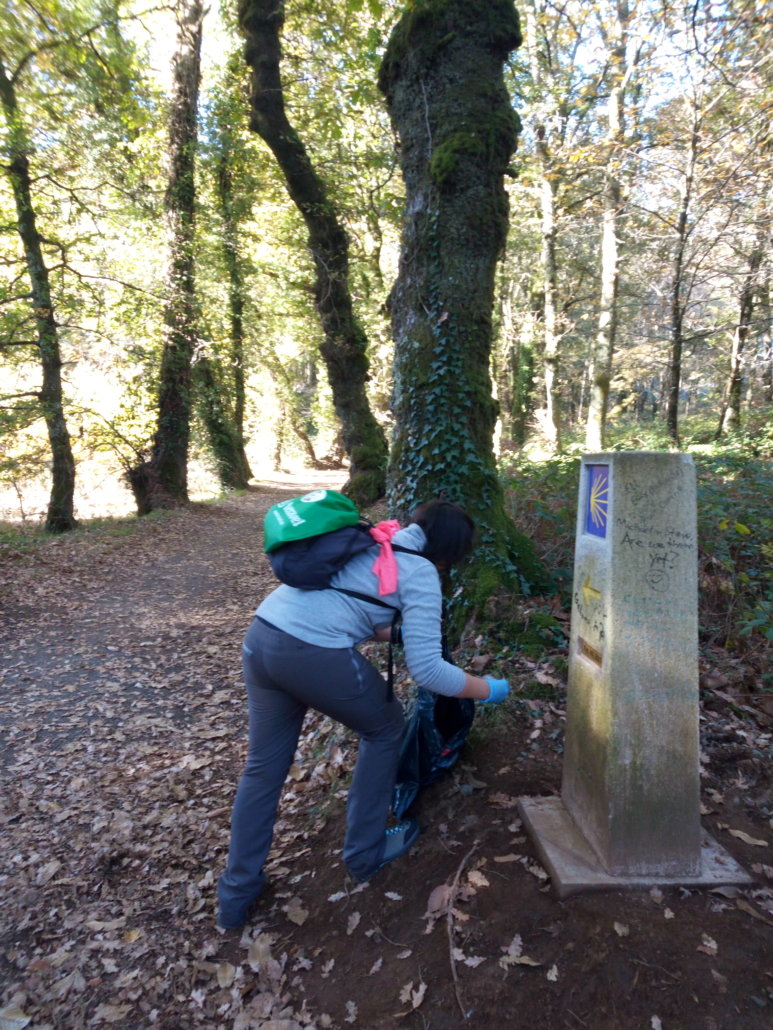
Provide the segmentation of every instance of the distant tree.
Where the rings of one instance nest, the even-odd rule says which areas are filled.
[[[289,194],[303,216],[316,273],[315,303],[326,339],[320,349],[325,362],[336,412],[342,425],[345,448],[350,461],[350,477],[344,489],[355,501],[366,503],[384,495],[387,444],[384,432],[372,414],[366,392],[368,373],[367,338],[353,308],[349,284],[349,257],[347,236],[327,186],[315,168],[300,137],[287,118],[280,69],[284,0],[242,0],[239,10],[240,24],[247,40],[246,61],[252,70],[251,127],[267,143],[281,168]]]
[[[690,218],[702,145],[703,107],[703,91],[700,86],[687,94],[684,105],[687,115],[687,146],[679,179],[679,194],[678,207],[672,225],[673,236],[672,267],[670,286],[670,315],[665,418],[669,435],[675,443],[679,443],[679,402],[682,379],[682,366],[684,343],[684,315],[691,296],[689,269],[685,260],[691,233]]]
[[[758,343],[760,354],[761,376],[761,398],[764,403],[773,403],[773,312],[771,308],[770,291],[771,271],[770,262],[770,252],[767,256],[768,261],[763,267],[759,284],[758,307],[759,311],[758,324]]]
[[[32,177],[29,158],[31,146],[24,127],[16,96],[15,81],[24,69],[26,61],[7,71],[0,51],[0,97],[7,124],[7,165],[5,169],[11,183],[16,206],[18,231],[24,250],[31,291],[31,302],[35,313],[36,339],[32,344],[15,340],[7,341],[3,347],[34,345],[38,349],[42,372],[42,386],[37,397],[47,426],[52,458],[52,485],[45,527],[54,533],[73,529],[76,524],[74,511],[75,466],[63,404],[61,349],[51,288],[49,268],[43,253],[43,238],[39,230],[32,193]]]
[[[233,384],[232,418],[228,419],[227,425],[232,428],[235,439],[231,441],[227,457],[230,464],[235,465],[232,482],[243,486],[252,476],[244,446],[245,388],[245,328],[244,323],[245,285],[241,262],[237,200],[234,194],[234,133],[228,111],[221,111],[216,144],[218,149],[215,167],[215,190],[219,205],[223,231],[222,250],[227,273],[230,332],[230,365]]]
[[[0,10],[0,146],[2,171],[10,188],[14,223],[3,227],[3,234],[15,234],[19,247],[5,252],[0,267],[0,354],[7,365],[23,374],[32,354],[39,365],[41,386],[2,398],[0,428],[9,433],[30,428],[41,418],[45,421],[50,452],[51,486],[45,526],[54,533],[74,528],[75,462],[65,409],[63,340],[73,331],[85,333],[77,315],[89,305],[98,309],[101,299],[93,288],[100,276],[76,267],[72,250],[97,234],[85,231],[83,221],[96,219],[93,184],[83,169],[102,164],[101,172],[112,168],[113,154],[121,154],[132,132],[145,97],[135,64],[135,50],[122,34],[120,9],[112,3],[69,5],[47,2],[39,5],[8,3]],[[90,150],[84,152],[82,140],[88,126]],[[33,467],[22,455],[21,466]],[[40,455],[36,446],[29,455]]]
[[[577,56],[592,40],[591,24],[595,6],[577,4],[566,10],[567,17],[558,16],[547,0],[525,0],[525,64],[519,66],[512,85],[523,100],[523,115],[535,167],[533,173],[538,178],[541,227],[540,276],[532,291],[542,298],[541,334],[543,338],[542,363],[545,408],[540,414],[541,428],[552,450],[562,450],[562,354],[571,325],[570,311],[572,289],[569,272],[561,267],[561,253],[570,260],[572,247],[563,241],[571,212],[584,220],[583,234],[588,235],[587,202],[599,191],[592,174],[599,159],[593,150],[588,117],[597,104],[600,73],[595,61],[578,61]]]
[[[166,198],[168,261],[164,315],[164,334],[159,384],[157,425],[150,458],[130,470],[129,479],[140,514],[185,503],[188,499],[187,472],[192,404],[191,366],[197,339],[197,308],[194,273],[195,219],[195,177],[203,6],[200,0],[177,0],[173,10],[177,29],[175,48],[172,59],[172,93],[169,110],[168,149],[169,171]]]
[[[742,282],[738,304],[737,322],[732,333],[732,342],[730,358],[730,373],[725,393],[725,398],[717,432],[717,438],[724,432],[740,427],[743,387],[743,371],[747,339],[754,336],[752,322],[756,300],[760,291],[763,262],[766,250],[769,243],[770,226],[766,217],[758,224],[747,260],[748,264]]]
[[[624,162],[625,118],[625,93],[628,77],[627,54],[630,14],[627,0],[617,0],[608,27],[601,20],[601,33],[606,43],[608,71],[607,127],[603,195],[603,211],[598,328],[593,352],[590,394],[586,426],[586,448],[590,451],[602,451],[604,447],[607,410],[618,319],[619,249],[621,202],[621,172]]]

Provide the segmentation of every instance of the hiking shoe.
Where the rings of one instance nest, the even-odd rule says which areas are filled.
[[[242,927],[247,922],[258,899],[256,898],[246,904],[243,904],[237,908],[224,909],[220,904],[218,908],[216,923],[219,928],[225,930],[233,930]]]
[[[217,927],[224,930],[233,930],[241,928],[246,922],[249,909],[244,909],[241,913],[233,914],[226,914],[219,908],[216,921]]]
[[[357,882],[362,882],[366,881],[383,867],[406,852],[412,847],[420,833],[421,828],[418,819],[410,818],[397,824],[386,831],[384,851],[381,861],[366,875],[356,876],[352,874]]]

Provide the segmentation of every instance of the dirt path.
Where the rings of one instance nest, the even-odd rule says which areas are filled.
[[[517,794],[552,794],[560,784],[561,709],[528,699],[534,668],[519,654],[500,655],[519,693],[506,712],[481,712],[462,769],[424,793],[416,808],[425,829],[414,852],[359,889],[346,878],[340,857],[347,778],[357,746],[341,728],[310,714],[283,801],[269,868],[270,884],[245,934],[217,934],[214,887],[227,850],[230,807],[243,759],[246,725],[238,646],[256,603],[274,583],[261,552],[261,518],[272,502],[334,480],[316,477],[279,482],[238,498],[125,528],[119,524],[29,548],[7,548],[3,559],[0,700],[3,790],[0,799],[0,982],[6,1009],[2,1026],[77,1030],[90,1026],[295,1030],[299,1027],[450,1028],[555,1030],[566,1027],[613,1030],[754,1030],[772,1025],[773,999],[773,917],[765,888],[737,897],[691,892],[592,896],[558,903],[514,814]],[[773,839],[773,831],[746,802],[750,783],[736,767],[706,781],[707,825],[745,865],[770,862],[771,847],[740,843],[720,827],[737,827],[756,839]],[[446,916],[431,929],[425,915],[432,890],[449,885],[469,851],[455,907],[453,942],[459,985],[454,990]]]

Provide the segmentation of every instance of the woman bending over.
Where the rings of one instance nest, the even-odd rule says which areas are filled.
[[[391,625],[383,607],[333,590],[301,590],[282,584],[260,605],[244,640],[242,658],[249,705],[249,751],[233,808],[228,864],[218,883],[220,927],[239,928],[265,884],[263,865],[270,849],[279,797],[294,756],[305,713],[310,706],[360,734],[359,752],[347,798],[347,832],[342,856],[352,876],[361,882],[410,848],[421,831],[417,820],[410,818],[386,830],[405,722],[400,702],[388,694],[381,674],[356,649],[356,645],[374,637],[388,641]],[[418,685],[439,694],[496,703],[507,697],[508,681],[477,678],[444,661],[442,653],[440,574],[467,557],[472,550],[474,522],[459,505],[437,499],[415,509],[410,524],[395,534],[393,542],[420,554],[394,552],[398,574],[397,589],[382,600],[400,610],[407,668]],[[352,558],[331,582],[334,587],[378,597],[378,578],[372,570],[378,544]]]

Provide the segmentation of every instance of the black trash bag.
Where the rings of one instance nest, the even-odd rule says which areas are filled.
[[[401,749],[392,806],[394,815],[399,819],[406,812],[420,789],[438,780],[456,761],[465,742],[474,718],[475,707],[473,699],[462,699],[437,694],[419,687],[415,710],[408,724]]]

